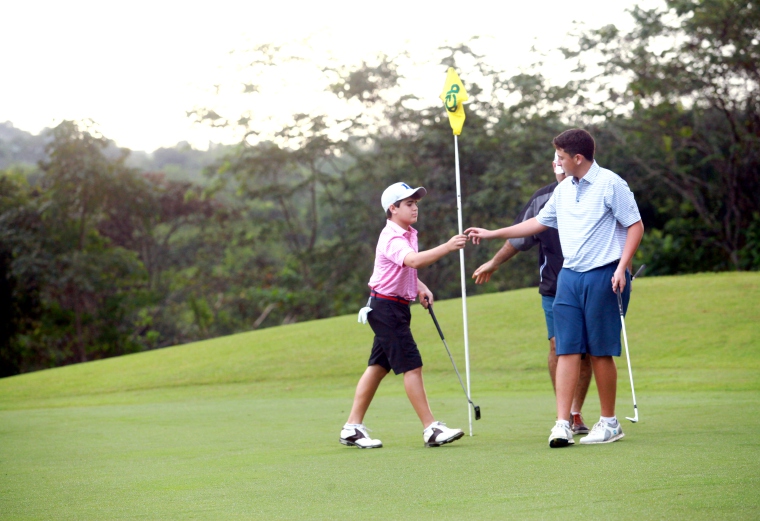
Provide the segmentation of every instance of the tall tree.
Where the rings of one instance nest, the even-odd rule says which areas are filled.
[[[578,57],[581,64],[594,52],[602,57],[598,64],[601,74],[588,84],[596,86],[596,99],[602,99],[590,116],[604,116],[607,122],[598,126],[617,147],[618,163],[624,163],[626,170],[636,172],[641,181],[656,193],[660,183],[670,192],[658,205],[663,209],[675,193],[686,211],[669,218],[696,219],[695,225],[686,225],[682,233],[695,236],[703,244],[713,245],[722,251],[727,264],[736,269],[751,267],[745,261],[744,249],[752,244],[747,233],[760,218],[760,92],[760,10],[753,0],[668,0],[664,8],[644,9],[635,6],[631,12],[636,26],[624,34],[612,25],[580,36],[578,48],[566,51],[567,57]],[[720,265],[701,267],[719,269]],[[618,87],[622,79],[625,87]]]
[[[129,295],[128,288],[139,284],[142,268],[133,253],[121,248],[112,248],[98,232],[96,226],[104,212],[104,205],[117,173],[125,169],[126,151],[118,159],[109,159],[104,152],[109,143],[85,124],[65,121],[52,130],[47,152],[49,159],[41,163],[43,174],[41,185],[44,195],[40,214],[44,224],[52,275],[45,287],[49,304],[57,311],[62,321],[70,313],[73,320],[73,335],[64,334],[58,339],[63,349],[71,344],[77,361],[86,361],[90,350],[96,354],[113,350],[119,352],[124,350],[123,340],[117,332],[124,325],[119,322],[128,309],[125,302]]]
[[[41,315],[40,286],[46,266],[43,256],[26,254],[30,252],[40,252],[39,245],[45,241],[40,232],[40,221],[33,202],[34,195],[21,171],[0,171],[0,318],[0,377],[16,374],[27,368],[34,355],[25,343],[18,341],[19,336],[35,329]]]

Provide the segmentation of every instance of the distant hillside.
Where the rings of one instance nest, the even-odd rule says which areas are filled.
[[[219,159],[227,152],[231,150],[234,146],[210,143],[209,149],[204,151],[196,149],[186,142],[181,142],[173,147],[161,147],[150,153],[139,151],[132,151],[128,159],[128,164],[143,171],[150,172],[163,172],[167,179],[177,181],[188,181],[198,184],[203,184],[207,181],[203,175],[204,170]]]
[[[188,181],[199,184],[204,184],[203,171],[233,147],[228,145],[210,143],[209,150],[200,150],[193,148],[188,142],[181,142],[173,147],[161,147],[152,152],[138,151],[131,151],[127,163],[131,166],[145,172],[160,172],[165,174],[168,179],[178,181]],[[12,122],[7,121],[0,123],[0,171],[15,166],[36,167],[39,162],[47,158],[45,151],[49,129],[45,129],[36,135],[15,127]],[[121,149],[113,141],[106,153],[115,156],[121,153]]]
[[[36,136],[28,132],[15,128],[11,122],[0,123],[0,169],[5,169],[14,165],[36,165],[39,161],[45,157],[45,139],[42,134]]]

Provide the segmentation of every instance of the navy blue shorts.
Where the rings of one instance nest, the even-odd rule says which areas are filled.
[[[397,375],[423,366],[422,359],[416,343],[413,338],[410,327],[411,317],[410,305],[372,297],[370,304],[372,311],[366,316],[375,336],[368,365],[379,365],[389,371],[392,369]]]
[[[556,355],[587,353],[593,356],[621,356],[621,323],[616,294],[611,290],[611,280],[618,263],[612,263],[583,273],[564,268],[560,271],[556,295],[553,307],[556,338]],[[626,286],[622,295],[624,312],[627,311],[630,293],[630,273],[626,270]]]
[[[554,329],[554,325],[553,304],[556,297],[546,296],[542,295],[542,307],[544,311],[546,324],[547,328],[547,337],[549,340],[555,336]]]

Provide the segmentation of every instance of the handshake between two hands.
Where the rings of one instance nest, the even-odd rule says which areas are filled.
[[[483,228],[471,227],[466,229],[463,234],[453,236],[447,243],[451,248],[452,251],[462,249],[469,240],[472,240],[473,244],[479,244],[482,239],[492,239],[492,232]]]

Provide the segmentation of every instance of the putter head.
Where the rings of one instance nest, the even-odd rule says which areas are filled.
[[[480,407],[476,405],[473,406],[475,413],[475,418],[476,420],[480,420],[481,416]]]

